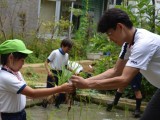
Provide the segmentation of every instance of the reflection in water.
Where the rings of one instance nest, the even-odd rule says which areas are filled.
[[[92,104],[88,104],[78,103],[80,104],[73,105],[72,108],[68,114],[67,111],[68,106],[66,104],[62,104],[60,107],[60,109],[55,108],[54,105],[50,104],[47,108],[43,108],[42,106],[36,106],[29,108],[26,109],[27,113],[27,120],[139,120],[135,118],[134,119],[131,112],[127,110],[125,111],[120,110],[116,109],[114,109],[110,112],[106,112],[104,107],[100,105]]]

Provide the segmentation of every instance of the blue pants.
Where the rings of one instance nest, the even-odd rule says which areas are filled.
[[[2,120],[28,120],[26,118],[26,114],[25,110],[20,111],[22,112],[12,113],[1,113],[1,116]]]
[[[47,76],[47,88],[51,88],[55,86],[56,85],[58,85],[58,75],[61,76],[62,72],[61,70],[51,70],[54,76],[55,77]],[[59,107],[60,104],[64,102],[66,97],[64,93],[60,93],[59,96],[56,97],[55,102],[55,106],[58,107]]]
[[[130,84],[133,91],[134,90],[135,91],[140,90],[141,86],[142,77],[141,73],[138,73],[133,79]]]
[[[51,88],[55,86],[56,85],[58,85],[58,74],[61,75],[62,73],[62,71],[60,69],[59,71],[55,70],[51,70],[54,76],[53,77],[51,76],[47,76],[47,86],[45,87],[50,88]]]

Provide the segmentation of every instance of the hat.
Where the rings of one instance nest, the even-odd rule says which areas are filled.
[[[23,54],[28,54],[32,53],[32,51],[26,48],[26,47],[23,41],[22,40],[14,39],[12,40],[7,40],[1,44],[0,45],[0,54],[6,54],[16,52],[25,53]]]

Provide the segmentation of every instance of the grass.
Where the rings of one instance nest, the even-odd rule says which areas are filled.
[[[45,68],[41,66],[39,67],[26,67],[22,68],[22,70],[21,71],[24,78],[28,85],[29,86],[33,87],[36,86],[40,86],[44,84],[42,83],[46,83],[47,75],[46,71],[45,73]]]

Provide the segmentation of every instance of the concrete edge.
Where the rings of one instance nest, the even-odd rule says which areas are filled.
[[[76,99],[80,100],[84,102],[91,102],[96,104],[100,104],[104,106],[107,106],[107,103],[111,102],[112,100],[113,102],[114,96],[110,96],[109,94],[109,96],[102,94],[97,94],[99,93],[94,94],[82,93],[78,94],[77,93]],[[118,104],[115,108],[124,110],[129,109],[127,110],[134,111],[135,109],[135,100],[124,98],[122,98],[120,99]],[[146,102],[142,102],[141,109],[142,113],[145,109],[147,104]]]

